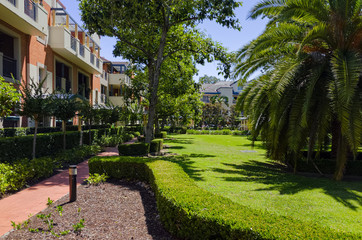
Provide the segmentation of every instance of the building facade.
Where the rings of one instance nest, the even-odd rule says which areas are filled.
[[[202,84],[201,88],[202,98],[201,100],[205,103],[209,103],[212,102],[213,98],[217,98],[224,97],[224,100],[228,103],[223,105],[224,107],[228,109],[233,105],[235,104],[238,96],[242,90],[242,87],[238,85],[237,81],[222,81],[212,84]]]
[[[79,95],[89,100],[92,105],[102,102],[102,95],[105,91],[102,87],[101,81],[103,69],[103,61],[100,57],[100,38],[96,35],[90,35],[76,23],[66,10],[65,6],[58,0],[0,0],[0,75],[4,77],[6,81],[13,81],[13,77],[18,83],[27,84],[31,81],[44,81],[44,88],[50,93],[60,90]],[[32,121],[24,117],[13,116],[3,121],[4,127],[24,127],[33,125]],[[56,121],[49,119],[44,119],[42,126],[53,126]]]
[[[119,106],[123,107],[125,103],[125,96],[126,86],[131,86],[131,80],[126,73],[127,67],[128,69],[129,63],[127,62],[112,62],[107,60],[103,58],[103,71],[102,78],[101,82],[102,96],[115,106]]]

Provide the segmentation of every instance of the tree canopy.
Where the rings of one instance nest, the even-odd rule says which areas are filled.
[[[149,104],[149,114],[146,132],[146,143],[151,141],[157,101],[157,94],[161,67],[164,61],[179,52],[187,52],[192,53],[195,61],[202,63],[216,59],[221,60],[224,64],[222,68],[226,76],[230,74],[230,56],[220,44],[214,42],[195,28],[196,24],[200,23],[205,20],[214,20],[223,26],[240,29],[240,27],[234,13],[234,9],[241,5],[239,2],[232,0],[227,1],[211,0],[188,0],[182,1],[170,0],[148,1],[120,0],[122,1],[110,0],[80,0],[80,8],[82,12],[82,19],[90,31],[95,32],[101,35],[114,36],[118,39],[114,52],[116,56],[122,56],[133,61],[134,63],[146,65],[148,69],[149,93],[150,93]]]
[[[199,79],[199,83],[202,84],[213,84],[217,82],[219,82],[222,80],[214,76],[203,75],[205,76],[200,77]]]
[[[328,135],[332,134],[332,147],[337,163],[334,177],[338,180],[342,178],[349,150],[355,155],[362,142],[362,80],[361,76],[362,58],[361,38],[362,32],[361,1],[355,0],[350,1],[338,0],[287,0],[268,0],[259,2],[253,9],[250,14],[251,19],[261,16],[270,18],[267,28],[262,35],[242,48],[237,55],[237,64],[235,74],[244,80],[258,69],[264,69],[264,74],[246,87],[242,93],[238,103],[239,107],[249,115],[254,136],[262,134],[267,143],[268,151],[272,158],[288,162],[293,158],[295,166],[303,148],[308,147],[308,161],[311,157],[314,150],[320,151],[325,146]]]

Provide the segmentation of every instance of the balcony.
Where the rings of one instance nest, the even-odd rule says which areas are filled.
[[[108,98],[111,103],[115,106],[122,106],[120,107],[124,106],[124,97],[122,96],[109,96]]]
[[[114,85],[118,85],[127,84],[128,86],[129,82],[129,78],[126,74],[122,73],[110,73],[109,76],[109,84]]]
[[[0,19],[6,22],[22,32],[34,36],[40,36],[45,37],[48,33],[48,13],[41,5],[38,1],[35,2],[31,0],[2,0],[0,3]]]
[[[78,25],[62,8],[52,8],[52,25],[49,29],[49,39],[48,43],[53,50],[55,52],[87,71],[94,74],[98,74],[102,73],[102,66],[103,62],[95,54],[96,52],[99,57],[99,53],[100,47],[96,40],[95,40],[82,29]]]

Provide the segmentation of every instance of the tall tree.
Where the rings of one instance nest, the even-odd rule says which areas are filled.
[[[62,92],[57,92],[52,94],[52,103],[53,116],[54,116],[58,119],[62,120],[63,142],[63,148],[65,151],[66,147],[66,125],[67,121],[75,117],[77,110],[78,112],[81,107],[80,106],[80,102],[78,102],[75,95],[70,94]]]
[[[310,153],[315,149],[320,149],[324,142],[326,135],[331,131],[333,136],[333,147],[336,151],[336,159],[337,163],[334,178],[341,181],[347,158],[347,154],[350,149],[355,155],[362,141],[362,98],[361,94],[362,86],[360,70],[362,66],[362,43],[361,39],[362,33],[361,1],[357,0],[348,1],[340,0],[315,0],[311,1],[303,0],[269,0],[258,3],[251,12],[251,17],[255,18],[259,16],[267,17],[271,19],[266,30],[262,35],[240,50],[238,54],[238,63],[235,73],[245,79],[258,69],[263,68],[265,72],[264,76],[256,81],[245,89],[240,100],[240,104],[251,116],[253,128],[257,133],[262,132],[266,138],[271,156],[277,159],[282,159],[292,155],[297,158],[301,149],[307,145]]]
[[[48,89],[44,89],[43,86],[46,79],[40,82],[36,82],[31,79],[30,84],[24,84],[21,91],[22,97],[21,106],[19,110],[19,114],[33,119],[35,123],[35,127],[33,141],[33,160],[36,156],[36,142],[39,122],[44,118],[42,117],[51,116],[50,99],[46,94]]]
[[[187,0],[183,1],[173,0],[144,1],[124,0],[81,0],[80,7],[82,14],[82,18],[88,29],[101,35],[114,36],[118,39],[114,52],[116,56],[120,55],[136,63],[145,65],[148,69],[148,75],[150,99],[149,104],[149,115],[146,130],[146,143],[151,141],[156,110],[160,71],[164,61],[171,56],[179,52],[192,52],[196,60],[200,63],[204,63],[205,60],[219,59],[226,64],[230,57],[219,44],[213,42],[207,38],[195,28],[196,24],[206,20],[214,20],[223,26],[239,29],[238,20],[235,18],[234,9],[241,5],[239,2],[232,0],[227,1],[211,0]],[[226,75],[228,75],[230,66],[225,64],[223,69]]]

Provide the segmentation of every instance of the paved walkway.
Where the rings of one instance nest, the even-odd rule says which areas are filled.
[[[49,178],[35,185],[10,196],[0,200],[0,237],[12,229],[11,225],[11,221],[19,223],[27,220],[30,214],[34,215],[48,207],[46,205],[48,197],[52,200],[57,200],[69,193],[69,174],[67,170],[65,170],[60,173]],[[77,180],[78,185],[81,184],[89,175],[88,160],[78,164],[77,171],[78,171]],[[114,156],[118,155],[118,148],[106,148],[106,151],[98,154],[98,156]],[[135,141],[131,141],[130,143]]]

